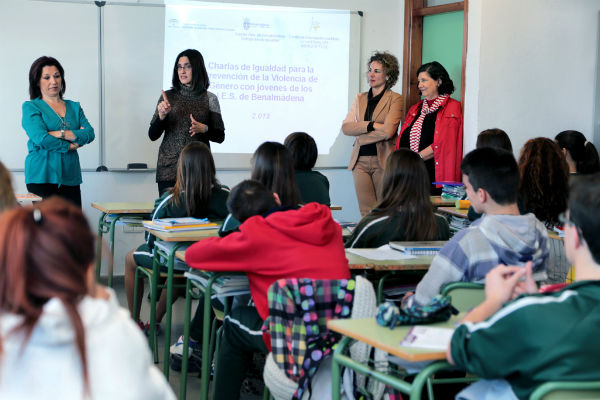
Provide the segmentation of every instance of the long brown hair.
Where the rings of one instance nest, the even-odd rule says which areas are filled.
[[[300,201],[300,197],[298,189],[296,185],[292,157],[285,146],[276,142],[264,142],[256,150],[252,158],[252,170],[251,179],[259,181],[270,190],[279,196],[282,206],[297,206]]]
[[[24,337],[23,347],[27,343],[47,301],[54,297],[61,301],[71,321],[75,334],[75,343],[82,362],[84,386],[89,393],[88,371],[85,348],[85,335],[82,320],[77,310],[78,303],[88,292],[86,277],[94,257],[94,238],[87,221],[81,209],[60,198],[53,197],[34,206],[14,208],[0,215],[0,311],[15,314],[23,317],[23,322],[8,335],[23,331]],[[2,342],[4,338],[0,338],[0,352],[2,352]]]
[[[429,180],[427,171],[424,162],[418,154],[408,149],[399,149],[390,154],[387,160],[382,185],[382,198],[373,213],[377,215],[400,216],[403,224],[406,228],[405,237],[409,240],[432,240],[437,236],[438,227],[430,197],[430,191],[428,186]]]
[[[0,212],[13,207],[17,205],[16,197],[13,191],[10,173],[1,161],[0,164]]]
[[[200,218],[207,217],[212,188],[219,185],[216,176],[216,170],[214,160],[210,151],[207,145],[201,142],[191,142],[183,148],[178,161],[177,178],[173,191],[172,201],[178,206],[180,205],[181,192],[185,194],[185,203],[187,215]]]
[[[518,196],[520,204],[525,212],[532,212],[537,218],[548,226],[559,224],[558,215],[567,208],[569,169],[564,157],[558,144],[548,138],[538,137],[527,141],[522,148],[518,164],[521,177],[519,187]]]

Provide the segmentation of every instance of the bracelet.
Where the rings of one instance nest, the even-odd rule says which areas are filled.
[[[61,139],[63,139],[64,141],[65,137],[65,133],[64,129],[61,129]]]

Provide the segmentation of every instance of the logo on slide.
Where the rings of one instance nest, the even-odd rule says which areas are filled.
[[[270,28],[270,26],[269,24],[261,23],[252,23],[249,18],[245,18],[243,22],[243,28],[244,30],[248,30],[251,28]]]

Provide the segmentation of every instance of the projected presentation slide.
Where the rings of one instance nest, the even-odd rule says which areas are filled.
[[[315,137],[320,154],[328,154],[340,131],[341,123],[348,111],[350,15],[346,11],[256,6],[216,3],[191,3],[171,2],[166,5],[165,19],[164,88],[170,89],[174,62],[178,53],[188,48],[195,48],[203,54],[210,79],[210,91],[218,96],[226,131],[225,143],[212,146],[215,153],[251,153],[265,140],[283,141],[288,134],[297,131],[304,131]]]

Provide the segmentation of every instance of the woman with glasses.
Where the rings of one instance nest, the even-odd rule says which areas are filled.
[[[44,198],[54,195],[58,195],[81,207],[81,198],[80,185],[82,181],[81,170],[77,151],[80,147],[92,142],[95,136],[94,131],[78,102],[63,99],[66,87],[64,69],[55,58],[43,56],[32,62],[29,73],[29,88],[30,100],[25,102],[22,107],[22,125],[29,138],[27,143],[28,151],[25,161],[25,181],[28,191]]]
[[[222,143],[224,139],[224,125],[217,96],[207,90],[210,84],[203,57],[200,52],[194,49],[188,49],[180,52],[175,61],[172,78],[172,89],[162,92],[156,109],[150,124],[148,134],[151,140],[155,141],[164,134],[162,142],[159,149],[156,180],[160,196],[169,188],[174,187],[176,179],[177,163],[180,154],[184,146],[193,141],[201,141],[210,147],[210,142]]]

